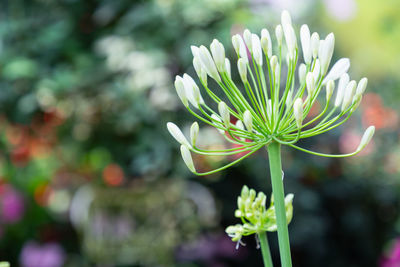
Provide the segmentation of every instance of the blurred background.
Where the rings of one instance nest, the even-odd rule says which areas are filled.
[[[14,266],[30,267],[131,266],[172,266],[187,267],[262,266],[262,259],[253,237],[244,239],[246,246],[235,251],[235,244],[223,233],[226,226],[239,222],[233,216],[237,197],[243,184],[270,194],[269,172],[264,149],[231,169],[206,177],[195,177],[187,169],[180,157],[179,146],[166,130],[166,121],[173,121],[186,130],[194,120],[179,101],[172,84],[175,76],[184,72],[194,75],[190,45],[209,45],[214,37],[224,43],[229,57],[234,56],[230,36],[247,28],[258,33],[264,26],[273,32],[283,8],[291,12],[295,25],[307,24],[322,37],[333,31],[337,37],[334,59],[349,57],[352,64],[350,74],[356,81],[365,76],[370,79],[367,92],[358,111],[344,126],[319,137],[303,141],[302,145],[315,150],[346,153],[357,146],[364,129],[372,123],[378,129],[372,143],[361,155],[346,159],[329,159],[311,156],[285,148],[283,154],[286,193],[294,193],[294,219],[289,226],[294,266],[363,266],[400,267],[400,149],[398,116],[400,96],[400,2],[396,0],[375,1],[371,0],[124,0],[2,0],[0,7],[0,260],[7,260]],[[201,146],[211,148],[228,147],[216,130],[202,126]],[[203,171],[219,166],[233,159],[220,157],[195,157],[196,166]],[[279,263],[277,236],[268,234],[275,264]]]

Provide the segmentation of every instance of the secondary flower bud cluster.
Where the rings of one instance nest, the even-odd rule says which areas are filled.
[[[276,26],[274,39],[267,29],[262,29],[260,36],[246,29],[241,37],[238,33],[232,37],[232,44],[237,56],[237,70],[242,84],[235,83],[231,76],[231,63],[225,56],[225,48],[217,39],[213,40],[209,49],[203,45],[198,47],[192,45],[193,65],[202,86],[202,90],[188,74],[176,77],[175,83],[176,91],[184,106],[199,120],[216,128],[236,148],[213,151],[207,151],[197,147],[195,141],[201,130],[197,124],[191,132],[191,143],[189,143],[176,125],[168,122],[168,129],[174,138],[183,146],[181,149],[183,158],[190,170],[196,173],[190,152],[206,155],[228,155],[242,153],[243,157],[234,162],[215,170],[202,174],[209,174],[226,168],[241,160],[271,142],[278,142],[312,154],[324,156],[350,156],[356,154],[367,145],[374,132],[374,126],[368,128],[360,146],[354,153],[342,155],[330,155],[309,151],[294,144],[299,140],[324,133],[346,122],[360,103],[367,86],[367,79],[363,78],[358,82],[351,80],[348,72],[351,61],[347,58],[341,58],[329,69],[334,50],[335,37],[332,32],[323,39],[315,32],[311,33],[308,25],[301,25],[299,33],[300,45],[289,12],[283,11],[281,18],[281,23]],[[311,118],[310,111],[317,101],[323,108],[318,114]],[[206,94],[208,104],[204,100],[202,94]],[[299,63],[301,57],[304,63]],[[323,91],[325,96],[320,96]]]
[[[272,232],[277,230],[276,216],[272,198],[268,210],[266,207],[266,195],[262,192],[256,193],[255,189],[250,189],[245,185],[242,189],[241,194],[237,200],[238,209],[235,212],[235,217],[240,218],[242,222],[242,224],[233,225],[226,228],[226,233],[231,237],[233,242],[240,242],[241,237],[268,231]],[[285,206],[287,222],[289,224],[293,216],[293,208],[292,204],[294,195],[289,193],[285,198]]]

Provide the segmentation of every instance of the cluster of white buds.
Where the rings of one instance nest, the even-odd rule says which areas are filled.
[[[206,104],[195,81],[187,74],[176,77],[175,86],[179,97],[186,108],[199,120],[216,128],[231,143],[235,144],[235,148],[222,150],[208,151],[197,147],[195,143],[199,130],[197,123],[191,129],[191,143],[188,142],[178,127],[168,122],[168,128],[173,137],[182,145],[182,156],[191,171],[199,175],[205,175],[224,169],[249,156],[260,148],[272,142],[277,142],[316,155],[331,157],[344,157],[354,155],[366,146],[374,133],[374,126],[370,126],[366,131],[357,150],[350,154],[333,155],[314,152],[295,145],[298,140],[324,133],[346,122],[359,105],[367,85],[367,79],[363,78],[358,82],[350,79],[348,73],[350,62],[348,58],[341,58],[329,69],[334,49],[335,39],[333,33],[328,34],[325,39],[321,39],[317,32],[311,33],[307,25],[301,25],[300,34],[303,63],[299,64],[299,46],[297,42],[296,32],[292,25],[291,17],[287,11],[283,11],[280,24],[275,28],[276,45],[273,46],[271,35],[267,29],[262,29],[261,38],[248,30],[244,30],[243,37],[237,34],[232,37],[232,43],[238,57],[237,66],[242,85],[238,85],[231,79],[231,63],[225,56],[224,46],[217,40],[212,41],[210,51],[204,46],[192,46],[193,64],[200,81],[209,99],[215,102],[214,106]],[[204,155],[230,155],[240,153],[244,156],[218,169],[204,173],[197,173],[193,164],[190,151]],[[316,100],[326,102],[323,110],[313,118],[307,118]],[[213,80],[219,89],[211,89],[208,77]],[[326,97],[318,97],[324,89]],[[297,72],[299,79],[294,79]]]
[[[274,207],[273,198],[271,198],[270,208],[266,209],[266,195],[262,192],[256,193],[255,189],[250,189],[245,185],[242,189],[241,194],[237,200],[238,209],[235,212],[235,217],[240,218],[242,222],[242,224],[233,225],[226,228],[226,233],[231,237],[232,241],[240,243],[241,237],[255,234],[259,234],[263,232],[273,232],[277,230],[276,216]],[[293,216],[293,208],[292,204],[294,195],[289,193],[285,198],[285,205],[287,224],[289,224]]]

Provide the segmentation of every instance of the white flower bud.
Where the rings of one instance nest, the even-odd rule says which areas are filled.
[[[342,103],[345,91],[346,88],[348,84],[350,79],[348,74],[346,73],[344,73],[340,78],[338,86],[338,90],[337,95],[335,101],[335,107],[339,107]]]
[[[330,33],[325,39],[323,43],[319,45],[321,46],[319,53],[319,57],[321,62],[321,66],[322,74],[324,75],[326,72],[328,68],[333,54],[334,48],[334,44],[335,40],[334,35],[333,33]]]
[[[249,132],[252,132],[253,128],[253,118],[250,111],[248,110],[246,110],[243,114],[243,121],[246,127]]]
[[[278,63],[278,59],[276,55],[273,55],[270,60],[270,64],[271,68],[273,74],[275,74],[277,67]]]
[[[180,76],[176,76],[175,82],[174,84],[178,95],[180,99],[186,108],[187,106],[188,108],[188,100],[186,94],[185,86],[184,85],[183,80]]]
[[[360,104],[362,99],[362,95],[360,94],[358,94],[356,93],[353,98],[352,103],[353,106],[352,107],[350,111],[351,113],[355,111],[358,107]]]
[[[174,138],[177,141],[182,145],[186,145],[186,146],[190,147],[190,145],[186,138],[183,134],[181,130],[180,130],[178,126],[171,122],[168,122],[167,124],[167,128],[169,132]]]
[[[238,63],[237,61],[238,69],[239,73],[242,81],[243,81],[243,83],[247,82],[247,64],[246,60],[242,59],[244,58],[239,58]]]
[[[349,107],[352,102],[355,92],[357,84],[355,84],[357,83],[353,80],[349,82],[345,90],[344,95],[342,106],[342,111],[344,111]]]
[[[315,60],[315,64],[312,74],[313,72],[314,79],[316,83],[318,83],[316,82],[320,79],[319,78],[321,71],[321,67],[319,59],[317,59]]]
[[[311,45],[311,41],[310,32],[308,26],[305,24],[301,26],[300,33],[300,37],[302,46],[304,61],[307,64],[311,63],[312,55]]]
[[[283,33],[282,26],[280,25],[281,24],[277,25],[275,29],[275,33],[279,47],[280,46],[282,45]]]
[[[311,97],[314,91],[315,87],[315,81],[313,73],[309,72],[308,74],[307,72],[306,79],[307,91],[309,96]]]
[[[299,70],[299,80],[300,84],[303,84],[305,82],[306,74],[306,65],[302,63],[303,64],[300,64],[299,68],[298,72]]]
[[[294,103],[293,108],[294,115],[296,122],[297,127],[300,128],[301,128],[302,123],[303,119],[303,102],[301,98],[297,98]]]
[[[223,72],[225,69],[225,53],[224,46],[218,40],[214,39],[210,46],[210,49],[216,66],[219,72]]]
[[[314,59],[318,56],[318,54],[320,43],[320,39],[318,33],[314,32],[311,36],[311,45],[312,55]]]
[[[243,37],[248,49],[252,54],[252,36],[251,32],[247,29],[246,28],[243,34]]]
[[[244,130],[244,125],[242,121],[241,120],[237,120],[236,124],[235,125],[238,129],[243,130]]]
[[[197,139],[199,131],[199,126],[197,122],[193,122],[193,123],[190,129],[190,137],[192,146],[195,146],[196,144]]]
[[[365,91],[367,86],[368,80],[368,79],[364,77],[365,78],[362,78],[359,82],[356,90],[356,94],[362,95]]]
[[[326,88],[326,100],[329,101],[333,93],[335,86],[335,82],[333,80],[329,80],[327,83]]]
[[[198,57],[194,57],[193,60],[193,65],[197,75],[198,75],[199,78],[201,76],[201,72],[202,66],[199,58]]]
[[[261,46],[260,39],[257,34],[252,34],[252,42],[253,56],[258,66],[262,66],[263,62],[263,57],[262,50]]]
[[[287,10],[283,10],[281,14],[281,22],[282,26],[289,25],[293,24],[292,23],[291,17],[289,12]]]
[[[291,58],[293,58],[295,53],[295,50],[297,46],[297,42],[295,33],[293,28],[291,24],[285,24],[287,25],[282,25],[285,38],[287,47],[288,48],[288,52]]]
[[[194,58],[199,58],[199,48],[195,46],[192,45],[191,47],[191,51]]]
[[[335,80],[342,76],[343,74],[347,72],[350,67],[350,60],[347,58],[341,58],[335,63],[329,72],[326,76],[323,83],[325,83],[330,80]]]
[[[193,79],[189,75],[185,73],[183,76],[183,82],[185,87],[186,95],[189,101],[194,107],[199,108],[199,104],[204,104],[204,101],[200,94],[200,91],[197,85]]]
[[[218,110],[221,117],[226,127],[229,127],[230,121],[230,115],[228,107],[225,102],[223,102],[221,101],[218,105]]]
[[[269,31],[266,29],[262,29],[261,34],[261,45],[265,55],[266,55],[270,58],[272,55],[272,43]]]
[[[201,46],[199,52],[199,56],[202,63],[208,75],[218,82],[221,82],[221,80],[214,62],[209,51],[208,50],[205,46]]]
[[[193,161],[191,155],[191,154],[187,146],[183,145],[181,145],[181,154],[184,161],[184,162],[190,171],[195,172],[196,172]]]
[[[225,58],[225,69],[227,74],[230,79],[231,77],[231,66],[230,62],[228,58]]]
[[[373,136],[375,131],[375,127],[373,126],[369,126],[363,135],[360,143],[357,149],[357,151],[361,151],[363,149],[368,145],[371,140]]]
[[[244,130],[244,125],[242,121],[241,120],[237,120],[236,124],[234,125],[240,130]],[[241,140],[244,141],[245,141],[245,138],[244,137],[240,137]]]
[[[218,126],[223,127],[223,125],[218,124],[223,122],[221,120],[217,115],[213,114],[211,116],[212,120],[213,119],[218,122],[220,123],[217,123],[213,121],[211,122],[215,125]],[[217,128],[218,132],[221,132],[219,133],[224,134],[225,132],[225,131],[219,128]]]
[[[237,55],[240,56],[240,47],[242,39],[241,38],[239,34],[236,34],[232,36],[232,43],[234,48]]]
[[[199,77],[202,83],[203,81],[205,87],[206,85],[207,87],[207,73],[203,67],[201,70],[200,77]]]

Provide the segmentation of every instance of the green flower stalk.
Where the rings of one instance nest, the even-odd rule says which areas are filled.
[[[238,85],[231,79],[231,63],[225,56],[225,47],[217,40],[213,40],[209,50],[204,46],[192,46],[193,64],[203,89],[201,91],[196,83],[189,75],[177,76],[175,82],[177,94],[188,111],[201,121],[216,128],[228,142],[234,144],[235,148],[209,151],[196,146],[197,136],[202,133],[196,121],[190,130],[191,142],[189,142],[178,127],[170,121],[167,125],[169,132],[180,143],[183,160],[191,171],[198,175],[208,175],[225,169],[248,157],[264,146],[268,149],[272,187],[275,204],[279,243],[282,265],[286,267],[291,265],[289,239],[286,220],[280,149],[283,144],[310,154],[327,157],[347,157],[359,153],[370,141],[374,133],[374,126],[370,126],[365,132],[358,147],[353,153],[336,155],[316,152],[301,147],[296,144],[300,139],[308,138],[324,133],[341,125],[347,121],[359,105],[367,85],[367,79],[363,78],[358,82],[351,80],[347,72],[350,66],[349,58],[341,58],[329,69],[334,49],[335,39],[333,33],[328,34],[325,39],[320,39],[318,33],[311,33],[307,24],[300,27],[300,39],[303,63],[299,63],[300,50],[290,16],[287,11],[282,11],[281,24],[275,27],[276,44],[273,46],[271,35],[267,29],[263,29],[260,36],[247,30],[243,32],[243,37],[237,34],[232,37],[232,43],[238,57],[237,68],[242,83]],[[217,169],[202,173],[197,172],[191,156],[191,152],[203,155],[230,155],[242,153],[240,158]],[[311,109],[318,100],[319,104],[325,100],[325,105],[321,112],[313,117],[309,116]],[[210,104],[205,103],[201,93],[207,93]],[[220,89],[213,89],[216,85]]]

